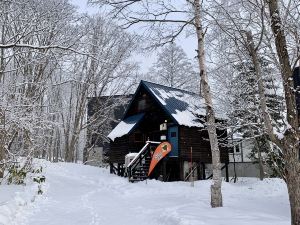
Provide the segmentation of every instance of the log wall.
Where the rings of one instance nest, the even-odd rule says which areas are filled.
[[[195,161],[205,163],[210,163],[212,162],[210,145],[207,130],[202,130],[199,128],[193,128],[181,126],[179,128],[179,152],[181,160],[186,161],[190,161],[191,157],[191,148],[192,146],[193,154],[193,161]],[[221,154],[221,162],[223,163],[228,162],[228,154],[227,150],[224,146],[220,146]],[[226,131],[225,133],[222,135],[226,135]],[[221,134],[220,130],[218,133]]]

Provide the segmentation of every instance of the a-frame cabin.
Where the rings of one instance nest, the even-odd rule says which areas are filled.
[[[116,171],[120,175],[126,174],[124,166],[125,162],[125,156],[130,153],[139,153],[148,140],[156,142],[167,141],[172,144],[172,150],[167,157],[160,162],[153,173],[150,178],[160,178],[165,181],[188,180],[192,169],[196,179],[205,179],[210,175],[209,170],[212,160],[209,140],[207,131],[204,124],[206,112],[204,100],[199,95],[186,91],[144,81],[141,81],[126,111],[122,120],[112,131],[108,136],[110,140],[109,161],[112,173]],[[227,171],[228,159],[228,151],[224,144],[226,141],[226,130],[222,129],[218,129],[217,131],[220,142],[221,154],[221,161]],[[145,179],[147,176],[146,172],[151,156],[150,152],[157,146],[149,145],[149,154],[143,154],[144,159],[141,159],[139,167],[143,167],[145,171],[143,175],[136,179]],[[219,122],[224,121],[224,116],[217,114],[217,118]],[[194,162],[191,167],[191,160]]]

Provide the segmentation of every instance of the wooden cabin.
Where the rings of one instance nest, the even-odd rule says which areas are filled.
[[[204,100],[198,95],[190,92],[161,85],[145,81],[141,81],[125,112],[122,120],[111,132],[108,136],[110,140],[109,156],[109,160],[111,171],[120,175],[126,175],[125,160],[125,156],[130,153],[139,153],[147,141],[152,141],[149,146],[149,153],[143,162],[149,162],[151,158],[151,154],[159,142],[166,141],[171,142],[172,149],[168,156],[161,161],[150,178],[160,179],[167,181],[187,180],[192,172],[196,179],[204,179],[209,178],[212,159],[208,134],[204,124],[206,112]],[[229,161],[227,148],[222,143],[226,142],[226,130],[218,128],[217,132],[220,140],[221,161],[226,169]],[[216,116],[219,122],[224,121],[224,116],[217,113]],[[144,172],[144,179],[147,175]],[[140,165],[140,167],[148,167]]]

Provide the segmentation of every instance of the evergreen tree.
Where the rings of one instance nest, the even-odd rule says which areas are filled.
[[[238,128],[237,131],[242,134],[244,138],[253,138],[254,146],[249,156],[252,160],[260,162],[260,176],[263,180],[264,173],[262,164],[268,164],[272,170],[271,176],[278,176],[283,168],[282,157],[279,150],[271,144],[268,137],[265,133],[263,127],[263,117],[260,109],[258,87],[255,75],[254,67],[250,60],[246,60],[234,66],[235,73],[234,78],[232,83],[233,109],[230,116],[233,123]],[[283,108],[283,97],[279,95],[280,91],[280,87],[274,80],[274,70],[270,67],[268,62],[262,58],[260,60],[264,76],[263,80],[265,87],[267,100],[267,104],[272,120],[278,124],[281,124]]]

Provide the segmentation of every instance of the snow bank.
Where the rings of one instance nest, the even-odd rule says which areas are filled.
[[[59,224],[70,225],[121,225],[238,225],[290,225],[290,219],[288,197],[285,183],[279,179],[267,179],[261,182],[257,179],[239,179],[238,183],[223,183],[222,192],[223,190],[224,207],[214,209],[210,208],[210,187],[211,181],[195,181],[195,187],[191,187],[188,182],[175,182],[165,183],[153,180],[136,183],[129,183],[127,179],[112,175],[105,169],[69,163],[60,163],[54,164],[48,163],[46,173],[47,190],[43,197],[44,201],[36,201],[34,209],[29,207],[23,207],[21,214],[24,222],[18,224],[31,225],[55,225]],[[14,194],[12,190],[0,191],[2,197],[6,193]]]
[[[4,184],[0,185],[0,225],[19,225],[23,224],[27,222],[27,218],[34,212],[36,208],[37,202],[42,201],[40,200],[46,197],[42,195],[38,195],[38,183],[33,182],[33,178],[34,174],[29,174],[25,181],[26,185],[8,185]],[[45,193],[47,185],[42,184],[42,189]],[[39,160],[39,165],[43,164],[43,161]]]

